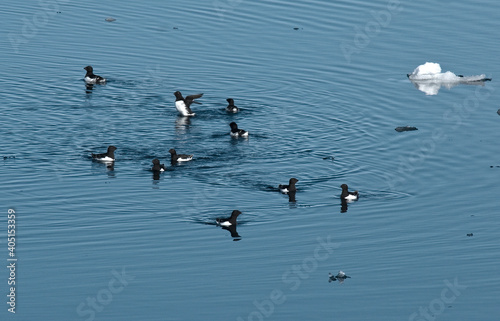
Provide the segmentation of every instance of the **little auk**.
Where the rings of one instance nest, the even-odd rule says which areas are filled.
[[[177,154],[175,149],[170,149],[169,152],[171,155],[171,162],[173,163],[192,160],[193,156],[194,155],[178,154]]]
[[[180,91],[176,91],[174,94],[176,98],[175,104],[176,108],[181,115],[184,116],[195,116],[195,115],[190,108],[190,105],[193,103],[202,104],[194,100],[203,96],[203,93],[194,95],[186,96],[188,97],[184,98],[183,97]]]
[[[237,124],[234,122],[232,122],[228,125],[230,125],[231,129],[230,135],[233,137],[248,137],[249,133],[249,132],[242,129],[239,129]]]
[[[93,159],[100,161],[109,162],[111,162],[115,160],[114,152],[117,148],[116,147],[111,145],[112,146],[109,146],[106,153],[96,154],[92,153],[91,155]]]
[[[216,222],[218,225],[227,227],[228,226],[237,225],[237,217],[242,213],[238,210],[233,210],[233,211],[230,217],[228,218],[216,218]]]
[[[165,166],[164,164],[160,164],[160,161],[157,159],[153,159],[152,162],[153,164],[152,171],[162,172],[166,170]]]
[[[290,178],[289,183],[288,185],[279,185],[279,188],[282,193],[294,192],[296,191],[296,187],[295,185],[299,180],[295,178]]]
[[[239,109],[238,107],[234,105],[234,100],[231,98],[227,98],[226,100],[228,103],[228,107],[227,105],[226,110],[227,112],[236,113],[240,110]]]
[[[84,79],[87,84],[104,84],[106,81],[106,79],[93,73],[93,67],[89,65],[89,66],[84,67],[83,69],[86,70],[86,74]]]
[[[354,201],[358,199],[359,195],[358,191],[350,192],[348,190],[348,185],[344,184],[341,185],[342,191],[340,198],[349,201]]]

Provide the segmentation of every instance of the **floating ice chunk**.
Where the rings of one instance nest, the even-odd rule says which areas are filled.
[[[483,84],[485,80],[490,82],[491,78],[486,78],[485,74],[470,76],[457,75],[450,71],[442,72],[441,66],[437,63],[427,62],[426,63],[417,67],[411,74],[406,74],[415,87],[428,95],[436,95],[442,85],[448,88],[448,89],[459,84]]]
[[[424,64],[419,66],[413,71],[412,75],[429,75],[441,73],[441,68],[439,64],[437,63],[427,62]]]

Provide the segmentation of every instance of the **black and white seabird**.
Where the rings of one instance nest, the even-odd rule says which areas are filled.
[[[160,164],[160,161],[157,159],[153,159],[152,162],[153,164],[152,171],[161,172],[165,171],[166,169],[164,164]]]
[[[192,160],[193,156],[194,155],[181,154],[177,154],[175,149],[170,149],[169,152],[171,155],[171,162],[173,163]]]
[[[114,161],[115,159],[114,151],[117,149],[116,147],[111,145],[112,146],[109,146],[106,153],[96,154],[93,153],[91,154],[92,158],[99,161],[110,162]]]
[[[184,98],[183,97],[180,91],[176,91],[174,94],[176,98],[175,104],[176,108],[181,115],[184,116],[195,116],[195,115],[190,108],[190,105],[193,103],[202,104],[194,100],[203,96],[203,93],[194,95],[186,96],[188,97]]]
[[[230,135],[233,137],[248,137],[249,133],[249,132],[242,129],[239,129],[237,124],[234,122],[232,122],[228,125],[230,125],[231,129]]]
[[[299,180],[295,178],[290,178],[289,183],[288,185],[279,185],[279,188],[282,193],[294,192],[296,191],[296,187],[295,185]]]
[[[359,195],[358,191],[350,192],[348,190],[348,186],[347,184],[343,184],[341,185],[342,191],[340,198],[347,201],[354,201],[358,199]]]
[[[335,277],[333,274],[329,273],[329,282],[335,281],[338,280],[341,282],[342,282],[347,278],[351,278],[351,277],[346,275],[343,271],[339,271],[337,275]]]
[[[237,225],[237,217],[242,213],[238,210],[233,210],[233,211],[230,217],[228,218],[216,218],[216,223],[221,226],[225,227],[235,225]]]
[[[106,81],[106,79],[93,73],[93,67],[91,66],[87,66],[83,68],[83,69],[87,71],[84,79],[87,84],[104,84]]]
[[[227,98],[226,100],[228,103],[228,107],[227,105],[226,110],[227,112],[236,113],[240,110],[239,109],[238,107],[234,105],[234,100],[231,98]]]

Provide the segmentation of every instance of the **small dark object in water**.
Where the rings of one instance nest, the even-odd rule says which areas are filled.
[[[3,158],[4,160],[9,159],[15,159],[15,156],[3,156]]]
[[[498,109],[497,112],[498,115],[500,115],[500,109]]]
[[[468,233],[467,235],[468,237],[472,237],[473,235],[473,233]]]
[[[339,271],[339,272],[335,277],[333,274],[329,273],[329,283],[333,281],[337,281],[337,280],[342,283],[346,278],[351,278],[351,277],[346,275],[343,271]]]
[[[174,30],[178,30],[178,27],[173,27]]]
[[[413,126],[405,126],[403,127],[398,127],[394,129],[398,132],[410,131],[417,130],[419,129]]]
[[[299,28],[297,27],[292,28],[295,30],[299,30]]]
[[[116,21],[116,19],[111,17],[107,17],[105,20],[105,21],[110,22]]]

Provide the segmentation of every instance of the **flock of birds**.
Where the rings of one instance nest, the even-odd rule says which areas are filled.
[[[203,94],[195,94],[184,97],[180,91],[176,91],[174,94],[176,98],[175,102],[175,106],[180,115],[187,117],[196,116],[190,107],[193,103],[200,104],[196,99],[201,98]],[[229,218],[216,218],[216,224],[230,231],[232,237],[239,237],[235,228],[237,224],[237,217],[242,213],[238,210],[234,210]],[[347,202],[357,201],[359,196],[358,190],[352,192],[348,190],[348,185],[341,184],[342,191],[340,197],[342,206],[340,211],[347,211]],[[300,180],[291,177],[288,184],[278,185],[280,192],[288,195],[290,201],[295,201],[296,183]],[[87,85],[102,84],[106,83],[106,78],[93,74],[93,66],[85,66],[86,74],[84,79]],[[108,148],[106,153],[95,154],[91,154],[92,159],[99,161],[113,164],[115,157],[114,153],[117,148],[111,145]],[[193,159],[193,155],[183,154],[178,154],[175,149],[170,149],[171,159],[171,164],[174,165],[180,162],[186,162]],[[231,122],[229,125],[231,129],[230,136],[236,138],[248,138],[249,132],[239,128],[235,122]],[[151,170],[157,174],[166,170],[165,165],[160,163],[159,159],[156,158],[152,160],[153,165]],[[336,276],[329,274],[329,282],[336,281],[342,282],[347,278],[351,278],[340,271]],[[228,105],[226,111],[232,113],[237,113],[240,109],[234,103],[233,98],[227,98]]]

